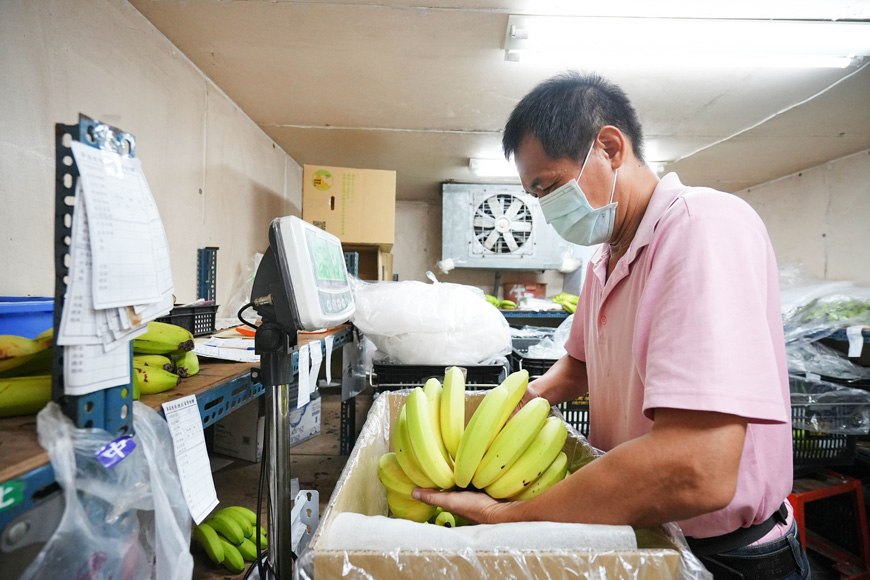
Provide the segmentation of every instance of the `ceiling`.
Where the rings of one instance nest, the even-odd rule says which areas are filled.
[[[301,1],[131,0],[132,4],[202,70],[298,163],[397,170],[397,199],[439,202],[441,182],[512,182],[504,179],[477,179],[468,169],[469,157],[500,158],[500,132],[514,105],[537,83],[569,66],[505,62],[503,44],[510,14],[567,14],[591,16],[686,17],[870,20],[868,1],[808,0],[704,2],[657,2],[622,0],[617,7],[577,0],[387,0]],[[864,59],[864,68],[830,69],[674,69],[665,63],[658,67],[625,65],[595,70],[621,85],[630,96],[645,127],[648,160],[667,162],[665,170],[677,170],[685,183],[737,191],[870,147],[870,60]]]

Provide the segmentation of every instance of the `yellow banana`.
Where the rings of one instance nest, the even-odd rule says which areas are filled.
[[[43,343],[46,348],[53,346],[54,333],[54,329],[55,328],[51,327],[46,330],[42,332],[33,339],[34,341]]]
[[[413,481],[409,478],[402,469],[394,451],[381,456],[378,466],[378,477],[382,483],[387,489],[403,495],[410,495],[416,486]]]
[[[242,529],[237,522],[226,514],[220,512],[215,514],[210,518],[206,522],[221,535],[228,540],[236,547],[244,538],[244,534]]]
[[[565,478],[568,464],[567,456],[564,452],[560,452],[556,458],[537,480],[518,494],[509,498],[511,501],[526,500],[537,496]]]
[[[175,365],[170,357],[158,354],[134,354],[133,359],[133,366],[147,366],[157,368],[161,368],[169,372],[175,372]]]
[[[440,436],[433,423],[428,399],[422,388],[416,387],[408,396],[405,403],[407,432],[410,443],[421,469],[440,489],[447,489],[453,487],[454,483],[453,470],[441,454],[436,439]]]
[[[134,398],[137,392],[146,395],[160,393],[170,389],[178,385],[181,379],[176,375],[160,368],[140,366],[133,366],[133,376]]]
[[[178,351],[188,351],[193,350],[193,335],[187,330],[176,325],[153,321],[148,323],[148,332],[132,340],[134,353],[143,354],[166,354]]]
[[[50,374],[52,367],[52,348],[46,348],[35,353],[0,361],[0,373],[0,378],[4,378],[44,374]]]
[[[245,566],[244,558],[242,556],[238,548],[224,538],[219,537],[219,541],[220,541],[224,551],[224,556],[223,565],[232,573],[237,574],[244,570]]]
[[[480,463],[472,480],[473,485],[478,489],[482,489],[494,482],[499,476],[507,471],[535,439],[542,427],[550,410],[549,402],[542,398],[535,398],[528,403],[506,424],[487,451]]]
[[[440,423],[443,442],[450,456],[455,459],[465,427],[465,378],[461,370],[457,367],[450,367],[445,373],[443,390],[441,397]]]
[[[224,549],[219,537],[215,531],[210,525],[204,523],[195,527],[193,537],[202,547],[211,561],[217,564],[221,564],[224,560]]]
[[[521,400],[527,389],[528,384],[529,374],[527,370],[524,369],[513,373],[506,378],[499,386],[508,390],[508,397],[507,404],[500,419],[500,425],[504,425],[514,410]],[[492,434],[490,445],[498,434],[498,430]]]
[[[490,445],[493,431],[498,432],[503,424],[502,415],[507,404],[508,390],[500,386],[489,391],[482,400],[472,416],[463,434],[456,456],[454,472],[456,483],[459,487],[467,487],[471,481],[483,457]]]
[[[39,375],[35,376],[29,376],[0,379],[0,417],[6,417],[20,415],[34,414],[40,411],[51,399],[51,389],[52,379],[50,375]]]
[[[391,512],[398,518],[405,519],[421,523],[426,522],[434,515],[436,508],[423,502],[416,500],[409,496],[407,496],[388,490],[387,493],[387,499]]]
[[[443,457],[451,469],[453,468],[453,461],[448,452],[444,444],[441,429],[440,412],[441,414],[441,401],[443,394],[443,390],[440,382],[435,378],[431,378],[424,385],[423,390],[427,397],[432,425],[436,433],[436,442]]]
[[[193,351],[188,351],[181,354],[173,354],[172,359],[176,368],[176,373],[183,378],[188,378],[198,373],[200,368],[198,357]]]
[[[234,510],[228,508],[224,508],[217,513],[233,519],[238,524],[242,531],[243,537],[249,537],[253,534],[255,526],[249,520],[246,516]]]
[[[437,525],[449,528],[453,528],[456,527],[456,520],[454,516],[450,512],[442,510],[437,516],[434,523]]]
[[[251,540],[246,538],[236,547],[245,561],[251,562],[256,560],[258,554],[256,546]]]
[[[403,472],[419,487],[428,488],[436,488],[437,486],[425,473],[421,468],[408,438],[406,410],[405,406],[403,405],[395,422],[393,433],[393,447],[395,451],[397,460],[402,468]]]
[[[34,356],[43,351],[48,350],[48,344],[42,341],[38,341],[23,337],[14,335],[0,335],[0,372],[5,372],[20,366],[32,360]]]
[[[493,498],[500,499],[517,495],[539,478],[561,451],[567,436],[567,429],[563,421],[557,417],[549,417],[533,442],[507,471],[486,488],[486,492]]]

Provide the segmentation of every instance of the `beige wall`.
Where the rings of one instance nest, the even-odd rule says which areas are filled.
[[[399,276],[399,280],[409,280],[428,281],[425,274],[428,269],[434,273],[439,281],[477,286],[487,293],[492,293],[495,276],[495,272],[491,270],[461,268],[452,270],[449,274],[443,274],[436,268],[436,264],[441,258],[441,245],[442,209],[440,204],[432,204],[421,202],[400,202],[396,203],[396,217],[395,244],[392,251],[394,258],[393,272]],[[562,291],[563,275],[554,271],[540,272],[514,272],[506,270],[502,272],[502,283],[527,282],[547,283],[547,295],[553,295]],[[499,298],[503,297],[500,287]]]
[[[847,280],[870,283],[870,170],[870,150],[865,150],[744,191],[736,192],[754,207],[766,223],[780,264],[796,260],[800,261],[808,274],[814,277],[831,280]]]
[[[225,300],[242,268],[267,245],[267,225],[275,216],[301,213],[301,167],[288,156],[133,7],[123,0],[4,0],[0,6],[0,244],[0,295],[53,295],[54,123],[75,123],[80,113],[119,127],[136,135],[138,155],[160,211],[169,242],[177,300],[184,303],[196,299],[196,249],[206,246],[218,246],[218,302]]]

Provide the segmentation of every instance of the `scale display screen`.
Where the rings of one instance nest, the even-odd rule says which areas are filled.
[[[318,279],[324,281],[346,281],[346,268],[343,254],[340,245],[336,246],[323,239],[315,232],[306,229],[306,236],[311,260],[314,267],[315,274]]]

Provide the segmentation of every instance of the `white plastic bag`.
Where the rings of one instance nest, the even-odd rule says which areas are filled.
[[[355,290],[356,312],[352,321],[362,333],[374,342],[379,351],[401,364],[436,365],[477,365],[509,353],[511,345],[509,325],[501,313],[485,300],[480,289],[463,285],[447,283],[428,284],[416,281],[359,284]]]
[[[49,403],[37,416],[39,442],[47,450],[57,481],[63,489],[65,508],[58,528],[20,580],[62,579],[190,580],[194,568],[190,550],[191,520],[180,485],[168,426],[157,412],[138,402],[133,403],[136,448],[120,462],[109,468],[102,466],[95,454],[117,438],[102,429],[77,429],[56,403]]]

